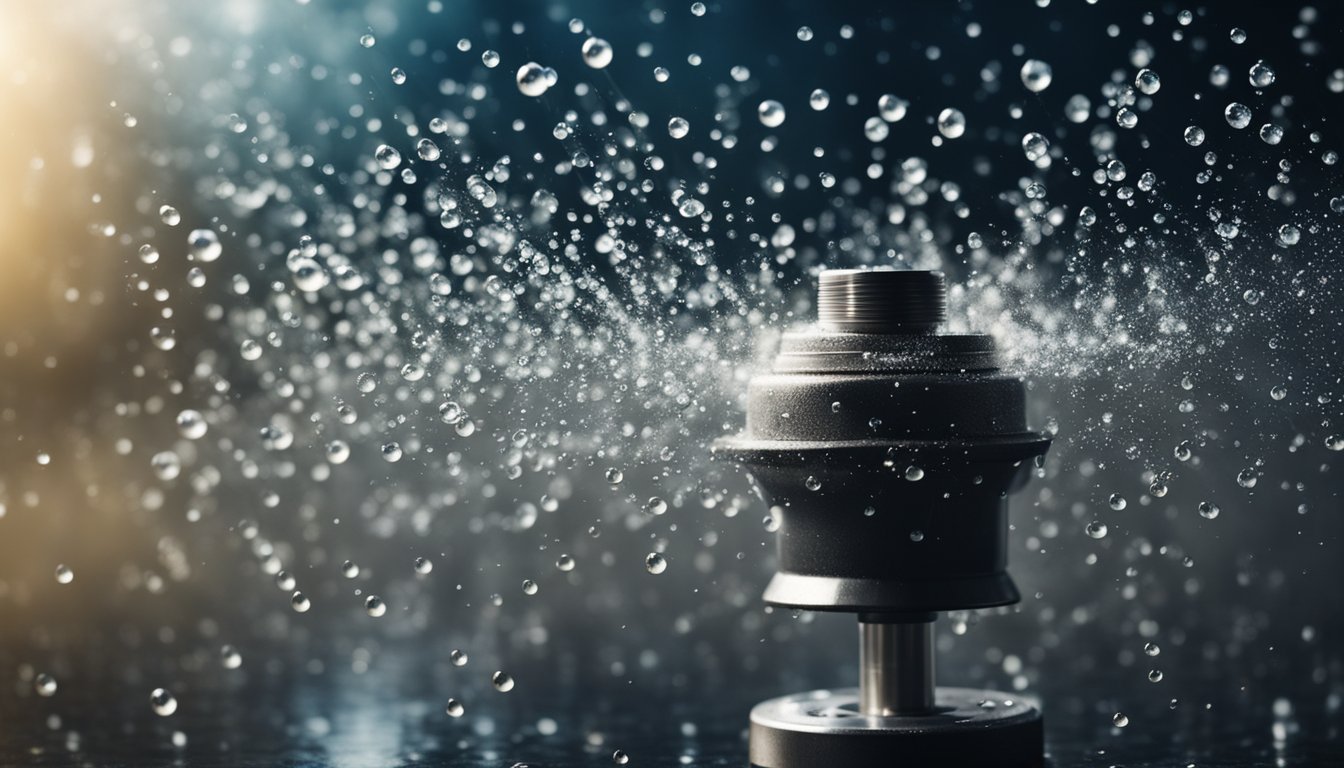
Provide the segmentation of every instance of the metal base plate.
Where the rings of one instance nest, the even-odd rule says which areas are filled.
[[[750,763],[758,768],[823,768],[836,765],[848,768],[912,768],[930,766],[993,765],[997,768],[1037,768],[1043,765],[1043,732],[1040,711],[1021,697],[990,691],[945,687],[937,689],[937,712],[916,716],[861,716],[857,689],[819,690],[768,700],[752,708],[750,731]]]

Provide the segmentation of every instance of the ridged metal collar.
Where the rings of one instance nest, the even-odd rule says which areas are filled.
[[[824,271],[820,273],[818,299],[818,321],[823,329],[844,333],[887,334],[929,334],[945,321],[947,312],[947,297],[943,276],[940,272],[885,269],[847,269]]]

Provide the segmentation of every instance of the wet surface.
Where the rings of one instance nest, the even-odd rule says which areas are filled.
[[[658,692],[557,690],[552,697],[534,687],[525,698],[494,692],[486,714],[474,713],[471,701],[462,717],[450,717],[431,677],[417,674],[415,653],[408,651],[360,673],[327,667],[320,654],[298,664],[303,673],[272,661],[273,673],[246,667],[222,675],[205,674],[215,683],[174,691],[182,705],[169,717],[155,715],[146,692],[126,681],[64,688],[48,699],[28,688],[0,698],[0,765],[50,766],[93,765],[107,768],[185,765],[196,768],[304,766],[342,768],[421,766],[595,766],[614,765],[613,752],[624,751],[634,766],[745,766],[747,713],[754,702],[782,692],[740,690],[729,681],[705,691],[665,689]],[[1091,698],[1076,690],[1046,694],[1046,739],[1050,765],[1233,768],[1244,766],[1330,766],[1344,759],[1338,701],[1332,714],[1298,713],[1284,701],[1270,706],[1250,696],[1195,702],[1128,713],[1125,727],[1100,726]],[[158,661],[121,659],[127,681],[153,670]]]

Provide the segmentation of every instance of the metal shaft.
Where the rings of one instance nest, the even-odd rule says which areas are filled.
[[[933,639],[933,623],[925,621],[902,623],[872,623],[860,621],[860,705],[862,714],[880,716],[917,714],[930,712],[935,706]]]

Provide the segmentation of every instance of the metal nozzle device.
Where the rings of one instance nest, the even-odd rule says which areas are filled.
[[[938,333],[946,315],[946,291],[941,273],[891,270],[829,270],[820,274],[817,327],[785,334],[772,371],[750,381],[745,432],[716,442],[714,453],[742,464],[776,510],[778,566],[763,598],[773,606],[858,613],[860,641],[860,687],[796,694],[760,703],[751,712],[750,761],[761,768],[957,765],[1038,766],[1043,762],[1041,714],[1020,697],[980,690],[935,687],[933,625],[937,612],[1003,606],[1021,599],[1007,571],[1008,495],[1028,482],[1034,458],[1045,454],[1050,438],[1025,426],[1025,386],[1020,378],[1000,371],[992,337]]]

